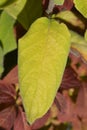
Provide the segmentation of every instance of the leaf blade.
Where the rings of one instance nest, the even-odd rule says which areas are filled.
[[[78,11],[85,17],[87,18],[87,0],[79,0],[81,1],[77,0],[74,0],[75,6]]]
[[[47,112],[52,103],[54,99],[58,88],[60,84],[63,73],[65,66],[67,58],[69,52],[70,44],[69,45],[70,38],[70,34],[67,28],[64,24],[60,24],[54,20],[50,20],[44,17],[40,19],[39,19],[35,22],[34,22],[29,31],[19,42],[19,68],[19,78],[21,95],[22,95],[26,113],[29,121],[31,123],[38,118],[39,118]],[[38,100],[38,96],[39,94],[40,98]],[[63,61],[61,64],[61,58]],[[61,71],[60,73],[60,69],[61,67]],[[29,104],[27,103],[29,100]],[[32,45],[31,43],[32,40]],[[60,68],[57,67],[59,66]],[[43,108],[42,106],[43,103]],[[28,80],[29,78],[29,82]]]
[[[38,0],[37,3],[37,5],[34,0],[17,0],[17,2],[15,2],[15,3],[11,5],[6,8],[5,9],[6,13],[7,11],[9,15],[10,14],[13,18],[18,20],[27,31],[29,27],[32,22],[42,15],[42,0]],[[32,11],[32,16],[31,14]]]
[[[14,27],[15,20],[4,11],[3,11],[1,15],[0,22],[0,39],[3,49],[3,53],[5,54],[11,51],[16,49],[17,47],[17,46],[14,34],[13,29],[13,25]]]
[[[83,37],[77,33],[73,31],[71,31],[71,51],[74,53],[79,55],[80,54],[83,60],[84,59],[86,62],[87,60],[87,42],[84,37]]]

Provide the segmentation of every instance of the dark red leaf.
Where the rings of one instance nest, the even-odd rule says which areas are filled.
[[[44,12],[48,7],[49,1],[49,0],[44,0],[42,1],[43,7]]]
[[[61,6],[57,6],[57,7],[60,11],[63,10],[70,10],[73,6],[73,0],[65,0],[64,4]]]
[[[36,130],[42,127],[43,125],[44,127],[44,125],[48,119],[50,115],[50,111],[48,111],[42,118],[38,119],[32,124],[31,128],[34,130]]]
[[[22,37],[26,32],[26,30],[20,25],[22,24],[17,23],[14,28],[14,32],[17,42],[18,40],[18,39]]]
[[[9,84],[6,84],[4,81],[0,80],[0,104],[5,103],[12,103],[13,104],[15,100],[16,96],[16,92],[13,86]]]
[[[16,117],[16,108],[13,106],[11,106],[1,111],[0,112],[0,127],[7,129],[5,130],[10,130],[12,127],[14,123],[14,121]]]
[[[18,67],[17,66],[15,67],[4,77],[3,81],[7,83],[13,84],[17,84],[18,82]]]
[[[16,119],[14,123],[14,130],[31,130],[30,126],[28,125],[26,120],[25,113],[23,112],[21,107],[19,107],[18,112],[17,118]]]
[[[76,87],[80,87],[81,86],[81,82],[77,79],[77,76],[73,69],[71,67],[67,67],[65,70],[62,81],[61,86],[61,88],[66,89],[75,88]]]

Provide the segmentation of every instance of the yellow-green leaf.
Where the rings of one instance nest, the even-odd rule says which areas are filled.
[[[71,43],[72,51],[77,54],[77,53],[81,55],[82,58],[86,61],[87,61],[87,41],[84,39],[85,38],[80,35],[72,31],[71,32]]]
[[[78,11],[85,17],[87,18],[87,0],[74,0],[75,6]]]
[[[87,31],[86,29],[85,35],[85,39],[87,42]]]
[[[11,4],[17,0],[0,0],[0,8],[3,8],[9,5],[10,4]]]
[[[5,54],[11,51],[16,49],[17,47],[17,45],[14,33],[13,29],[15,22],[15,20],[4,11],[1,13],[0,20],[0,41],[2,45],[3,49],[3,53]]]
[[[19,40],[19,55],[18,66],[19,74],[20,90],[24,105],[25,110],[26,112],[27,118],[30,123],[34,122],[36,119],[42,117],[48,110],[51,106],[55,97],[57,91],[61,82],[62,77],[66,63],[70,47],[70,34],[65,24],[61,23],[60,25],[56,20],[52,19],[49,19],[44,17],[35,21],[32,25],[27,33],[23,38]]]
[[[57,5],[63,5],[64,1],[65,0],[54,0],[54,3]]]
[[[56,18],[58,18],[66,22],[67,22],[72,25],[80,28],[84,29],[85,27],[84,23],[80,20],[80,18],[75,15],[72,11],[62,11],[56,15],[53,16]]]

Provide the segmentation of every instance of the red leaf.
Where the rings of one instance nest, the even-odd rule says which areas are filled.
[[[19,107],[18,112],[18,114],[16,119],[14,123],[14,130],[31,130],[30,126],[28,125],[25,117],[25,113],[22,111],[21,107]]]
[[[42,2],[44,12],[48,7],[49,3],[49,0],[43,0]]]
[[[58,108],[60,112],[64,113],[64,112],[66,108],[66,102],[65,98],[61,93],[57,92],[55,100],[55,103]]]
[[[71,67],[67,67],[65,70],[62,81],[61,86],[61,88],[66,89],[72,88],[79,87],[81,86],[81,82],[78,80],[76,76],[78,76],[76,74]]]
[[[16,117],[16,110],[14,106],[11,106],[1,111],[0,112],[0,127],[7,129],[5,130],[10,130],[12,127],[14,123],[14,121]]]
[[[0,104],[5,103],[14,103],[16,97],[16,93],[14,87],[12,85],[8,84],[7,85],[4,81],[0,81]]]
[[[31,128],[34,130],[36,130],[42,127],[43,125],[44,127],[44,125],[48,119],[50,115],[50,111],[48,111],[42,118],[38,119],[32,124]]]
[[[80,121],[77,119],[72,122],[73,130],[82,130],[82,126]]]
[[[76,105],[76,109],[77,115],[81,118],[83,118],[87,119],[87,82],[83,82],[81,87],[80,88],[77,99]]]
[[[3,81],[7,83],[13,84],[17,84],[18,82],[18,67],[17,66],[15,67],[4,77]]]
[[[86,62],[83,62],[81,58],[81,56],[76,57],[76,56],[70,53],[69,58],[70,56],[71,62],[71,66],[76,73],[77,73],[78,77],[79,78],[83,76],[87,76],[87,66]]]
[[[64,4],[61,6],[57,6],[57,7],[60,11],[63,10],[70,10],[73,6],[73,0],[65,0]]]
[[[66,106],[64,106],[64,112],[62,112],[60,111],[58,115],[58,119],[62,122],[69,122],[75,120],[76,116],[76,114],[74,110],[74,105],[67,93],[66,94],[65,92],[64,97],[66,101]]]

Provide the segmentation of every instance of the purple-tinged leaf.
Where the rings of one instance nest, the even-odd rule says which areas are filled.
[[[49,0],[43,0],[42,2],[44,11],[48,8]]]
[[[57,92],[55,100],[55,103],[57,107],[61,113],[64,113],[65,110],[67,106],[66,107],[66,102],[65,98],[61,93]]]
[[[3,81],[5,81],[7,83],[13,84],[17,84],[18,82],[18,67],[16,66],[4,77]]]
[[[73,6],[73,0],[65,0],[64,4],[61,6],[57,6],[60,11],[63,10],[70,10]]]
[[[73,69],[71,67],[67,67],[65,70],[62,81],[61,86],[62,89],[68,89],[78,87],[82,86],[80,85],[81,83],[77,78],[77,76]]]
[[[80,118],[84,118],[87,119],[87,82],[83,82],[81,87],[80,87],[77,99],[76,106],[76,110],[77,114]]]
[[[19,107],[18,112],[17,118],[16,119],[14,123],[14,130],[31,130],[30,126],[28,125],[25,117],[25,113],[23,112],[21,107]]]
[[[48,111],[43,117],[38,119],[33,123],[31,127],[33,130],[37,130],[43,126],[44,126],[50,115],[50,111]]]
[[[64,112],[59,112],[58,117],[58,119],[62,122],[67,122],[68,121],[69,122],[75,119],[76,118],[76,114],[74,110],[74,105],[67,93],[66,94],[65,92],[64,97],[66,101],[66,105],[64,107]]]
[[[14,121],[16,117],[16,108],[13,106],[11,106],[1,111],[0,112],[0,127],[7,129],[5,130],[10,130],[12,127],[14,123]]]
[[[5,103],[9,103],[13,104],[15,102],[16,96],[16,92],[13,86],[9,84],[7,84],[3,81],[0,81],[0,104]]]

